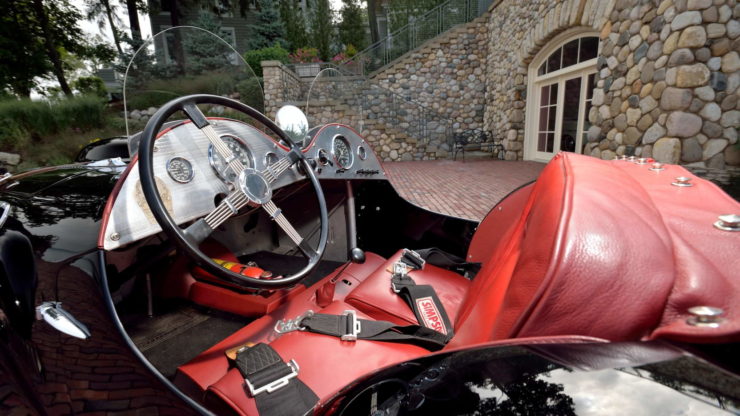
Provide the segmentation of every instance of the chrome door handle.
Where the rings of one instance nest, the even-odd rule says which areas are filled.
[[[76,319],[68,312],[61,307],[61,302],[45,302],[36,307],[36,319],[45,321],[58,331],[77,338],[84,339],[90,338],[91,334],[87,326]]]

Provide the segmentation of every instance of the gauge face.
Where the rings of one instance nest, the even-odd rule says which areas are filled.
[[[167,172],[171,178],[177,182],[182,183],[187,183],[191,181],[194,175],[192,164],[186,159],[181,157],[180,157],[174,157],[167,162],[166,168]]]
[[[367,156],[367,152],[365,148],[363,146],[359,146],[357,150],[357,154],[360,159],[362,160],[366,160]]]
[[[352,165],[353,159],[353,155],[351,151],[349,143],[345,137],[340,135],[338,135],[333,138],[332,149],[332,153],[335,161],[338,167],[342,169],[348,169]]]
[[[278,156],[274,153],[273,152],[269,152],[265,155],[265,159],[264,161],[266,166],[270,166],[275,163],[279,160]]]
[[[250,168],[253,166],[251,153],[245,143],[240,139],[231,135],[222,135],[221,139],[231,151],[238,161],[239,160],[245,168]],[[216,173],[223,181],[231,182],[235,181],[239,172],[234,172],[226,163],[224,158],[214,148],[211,143],[208,150],[209,162]]]

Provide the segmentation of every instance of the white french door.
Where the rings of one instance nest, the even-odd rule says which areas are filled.
[[[588,119],[588,113],[590,109],[595,75],[595,68],[574,74],[569,73],[537,82],[535,86],[535,95],[534,99],[537,105],[532,126],[534,131],[533,140],[529,142],[533,149],[533,159],[547,161],[560,151],[565,151],[581,153],[586,139],[586,134],[590,126]]]

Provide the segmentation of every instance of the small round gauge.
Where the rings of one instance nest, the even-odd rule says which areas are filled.
[[[167,162],[166,167],[167,172],[171,178],[177,182],[182,183],[187,183],[192,180],[194,175],[194,171],[191,162],[184,158],[180,157],[174,157]]]
[[[363,146],[359,146],[357,150],[357,154],[361,161],[362,160],[366,160],[367,156],[367,152],[365,148]]]
[[[273,152],[269,152],[264,156],[264,161],[266,166],[270,166],[275,163],[279,160],[278,156],[274,153]]]
[[[343,135],[338,135],[333,138],[332,143],[332,154],[335,162],[340,169],[346,169],[350,168],[353,162],[353,155],[348,141]]]
[[[329,164],[329,158],[327,152],[323,149],[319,149],[318,154],[318,161],[321,165],[325,166]]]
[[[244,141],[237,137],[232,135],[222,135],[220,138],[227,146],[232,153],[242,164],[246,168],[251,168],[253,165],[251,152],[244,142]],[[229,182],[234,182],[240,172],[234,172],[227,164],[223,156],[215,150],[211,143],[208,149],[209,162],[216,173],[222,180]]]

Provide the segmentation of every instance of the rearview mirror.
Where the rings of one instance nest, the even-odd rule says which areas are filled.
[[[292,139],[294,143],[299,144],[303,141],[307,134],[309,129],[308,121],[306,116],[298,107],[291,105],[285,105],[278,110],[276,114],[276,124]]]

